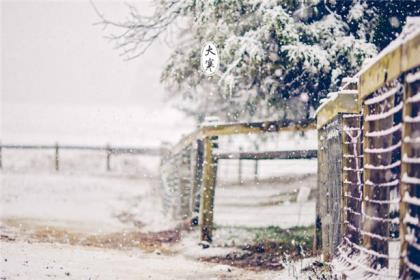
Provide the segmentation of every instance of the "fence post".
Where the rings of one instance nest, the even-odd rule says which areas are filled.
[[[213,216],[214,200],[215,188],[217,169],[217,163],[214,158],[212,152],[212,141],[210,137],[206,137],[203,139],[204,157],[203,172],[203,176],[200,201],[200,215],[201,237],[201,241],[212,242],[213,222]]]
[[[59,171],[59,148],[58,141],[55,145],[55,156],[54,160],[55,164],[55,170],[58,171]]]
[[[258,163],[259,163],[257,158],[255,158],[254,171],[254,181],[255,183],[258,182]],[[259,150],[259,146],[257,143],[255,147],[256,148],[256,152],[260,151]]]
[[[109,144],[107,144],[106,149],[106,168],[108,172],[111,170],[110,162],[112,150]]]
[[[325,211],[323,211],[325,203],[321,196],[325,193],[324,174],[323,172],[326,159],[325,160],[326,155],[323,141],[326,136],[324,131],[322,128],[318,128],[318,137],[317,141],[318,145],[317,164],[317,187],[316,208],[315,227],[314,232],[313,251],[315,255],[322,251],[323,246],[322,245],[322,227],[323,229],[322,221],[322,217]]]
[[[199,139],[196,142],[195,152],[193,153],[194,159],[192,162],[194,178],[193,183],[193,187],[191,200],[192,212],[193,213],[192,218],[191,225],[198,225],[198,221],[199,217],[198,217],[200,210],[200,199],[202,184],[203,175],[204,155],[204,151],[203,140]]]
[[[342,215],[343,191],[343,144],[342,142],[343,114],[354,113],[359,113],[359,107],[357,101],[357,97],[358,91],[344,89],[336,93],[336,98],[330,100],[325,103],[317,113],[318,147],[318,166],[317,181],[318,191],[316,203],[316,213],[314,241],[314,246],[313,250],[317,252],[321,251],[324,260],[330,260],[334,255],[342,240],[343,219]]]
[[[239,154],[238,169],[238,177],[239,185],[242,185],[242,161],[240,157],[241,152],[242,154],[243,148],[241,147],[239,147]]]

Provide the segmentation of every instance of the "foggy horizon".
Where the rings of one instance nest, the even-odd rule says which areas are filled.
[[[2,103],[25,104],[69,104],[92,105],[128,105],[148,108],[164,105],[165,91],[159,81],[162,66],[169,56],[169,48],[160,41],[155,42],[144,55],[134,60],[126,61],[119,55],[119,50],[113,49],[113,43],[104,38],[105,33],[102,27],[94,24],[99,19],[89,1],[68,1],[64,2],[46,1],[2,1],[1,32],[2,44]],[[122,2],[94,1],[98,8],[105,14],[118,21],[124,18],[127,7]],[[139,8],[147,10],[149,1],[139,1]]]

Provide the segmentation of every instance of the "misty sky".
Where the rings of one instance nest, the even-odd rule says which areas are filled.
[[[89,0],[69,1],[7,1],[1,0],[1,57],[0,140],[4,143],[39,143],[98,144],[109,143],[119,145],[158,145],[163,141],[177,142],[182,134],[191,131],[194,127],[191,121],[186,120],[184,115],[164,102],[166,96],[163,85],[159,83],[160,73],[170,54],[170,47],[162,40],[155,43],[143,56],[131,61],[124,61],[114,49],[112,43],[103,38],[105,34],[101,26],[92,24],[99,20]],[[117,21],[122,20],[127,16],[128,10],[123,1],[112,1],[94,0],[97,6],[106,17]],[[148,14],[152,11],[149,1],[135,1],[140,12]]]
[[[156,43],[144,56],[132,61],[123,61],[111,43],[103,38],[102,27],[93,25],[98,19],[89,1],[1,1],[2,8],[1,19],[1,86],[3,104],[11,103],[42,104],[133,105],[150,108],[158,108],[161,104],[164,94],[163,86],[159,84],[160,71],[169,55],[169,48],[161,42]],[[123,19],[128,11],[122,1],[95,1],[99,9],[112,19]],[[136,1],[139,10],[151,9],[148,1]]]

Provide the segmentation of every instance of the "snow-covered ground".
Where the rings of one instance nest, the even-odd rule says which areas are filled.
[[[293,177],[298,177],[305,174],[316,174],[317,167],[317,163],[316,159],[312,159],[308,160],[259,160],[257,170],[257,178],[262,180],[275,178],[278,179]],[[225,183],[230,184],[239,182],[239,161],[235,159],[231,159],[229,160],[218,160],[218,180],[221,184]],[[254,181],[255,177],[255,160],[242,160],[240,164],[242,167],[241,181]]]
[[[91,246],[82,246],[86,240],[94,236],[99,239],[108,234],[128,235],[137,231],[161,230],[172,226],[161,213],[154,195],[152,186],[155,182],[151,179],[98,176],[47,173],[39,174],[8,172],[1,172],[2,178],[0,202],[1,206],[1,266],[0,276],[6,279],[46,279],[52,277],[74,279],[245,279],[271,279],[275,276],[273,272],[256,273],[235,268],[213,264],[204,264],[195,259],[177,255],[146,253],[137,248],[119,249],[117,243],[114,248],[98,248],[98,244]]]
[[[316,188],[316,176],[313,174],[305,176],[301,175],[295,175],[287,180],[280,180],[272,184],[262,183],[240,186],[222,185],[216,187],[214,217],[216,225],[231,226],[254,227],[277,226],[284,228],[288,228],[296,226],[308,226],[314,224],[315,218],[315,201],[311,199],[296,204],[296,197],[301,187],[307,187],[313,190]]]
[[[108,173],[101,165],[97,166],[91,162],[101,161],[101,156],[95,158],[93,154],[69,154],[62,171],[56,172],[48,164],[51,157],[26,151],[7,154],[8,161],[1,173],[0,201],[1,257],[1,276],[7,279],[42,279],[50,277],[76,279],[132,279],[149,276],[153,279],[276,279],[281,273],[273,271],[254,272],[223,265],[202,263],[198,259],[204,255],[227,254],[231,249],[215,248],[205,253],[198,245],[198,232],[184,233],[185,242],[174,248],[162,247],[170,254],[147,253],[141,250],[142,245],[130,247],[118,238],[101,248],[101,243],[88,244],[87,240],[106,240],[107,236],[130,236],[139,232],[157,232],[175,227],[163,214],[154,188],[160,183],[155,175],[158,159],[153,165],[146,159],[131,162],[132,170],[125,174],[121,165],[128,164],[123,160],[114,160],[113,171]],[[293,200],[294,193],[301,184],[313,185],[313,175],[283,184],[262,183],[256,186],[233,186],[221,185],[216,191],[215,223],[224,226],[261,226],[276,225],[288,227],[298,224],[310,224],[313,220],[312,201],[301,205],[291,202],[281,205],[281,201]],[[216,239],[221,235],[215,232],[215,244],[220,244],[224,241]],[[77,160],[84,164],[84,168],[77,168]]]
[[[285,271],[252,271],[230,266],[199,261],[200,257],[225,255],[236,248],[223,248],[226,236],[251,241],[255,237],[246,230],[235,230],[244,227],[263,227],[274,225],[286,228],[296,225],[310,225],[314,220],[314,205],[311,200],[296,204],[296,196],[302,186],[315,188],[316,161],[259,161],[259,184],[249,184],[253,179],[253,162],[242,162],[243,179],[248,182],[241,186],[236,185],[238,161],[226,161],[220,163],[215,203],[215,222],[218,228],[215,232],[215,246],[204,251],[198,244],[198,231],[182,232],[174,231],[175,226],[162,212],[157,194],[159,156],[117,155],[111,157],[111,172],[106,171],[106,155],[102,152],[78,151],[60,151],[60,171],[54,171],[54,151],[21,151],[2,149],[3,168],[0,172],[0,279],[169,279],[289,279],[296,275],[300,263],[287,265]],[[10,105],[3,107],[2,142],[13,144],[49,144],[102,145],[159,146],[162,141],[177,142],[182,134],[192,131],[193,126],[174,113],[154,114],[139,111],[135,108],[97,108],[52,106],[28,107],[24,105]],[[298,142],[290,135],[283,139],[290,144],[290,148],[274,139],[259,150],[274,150],[281,146],[287,149],[295,149]],[[250,151],[255,139],[245,137],[236,141]],[[284,181],[270,182],[265,179],[286,176]],[[227,142],[221,147],[231,147],[231,151],[237,151],[238,147]],[[59,119],[52,119],[51,115],[60,115]],[[180,237],[180,242],[173,241]]]
[[[263,280],[306,279],[305,274],[299,271],[315,260],[310,258],[291,264],[282,271],[261,271],[257,272],[224,265],[199,262],[195,260],[181,256],[170,256],[146,253],[135,249],[123,251],[111,249],[105,250],[97,248],[65,245],[61,244],[16,242],[1,242],[0,247],[2,254],[0,270],[0,276],[4,279],[113,279],[129,280],[134,279],[153,279],[194,280],[198,279],[213,280],[222,279]]]
[[[102,249],[98,248],[45,243],[9,242],[0,242],[0,248],[2,257],[1,262],[0,275],[1,279],[119,279],[123,280],[134,279],[247,279],[265,279],[270,280],[276,278],[276,274],[272,272],[254,272],[223,265],[204,263],[181,256],[171,256],[146,253],[136,249],[128,250]]]
[[[142,220],[150,219],[151,213],[161,214],[153,206],[153,200],[154,196],[150,194],[152,181],[143,179],[132,179],[110,176],[102,176],[98,177],[80,174],[75,175],[69,174],[53,174],[49,173],[25,174],[3,172],[0,193],[1,208],[0,217],[2,221],[12,220],[21,223],[37,224],[46,226],[63,227],[70,230],[94,233],[101,233],[125,230],[133,230],[137,221],[132,211],[137,211]],[[141,211],[148,214],[141,216]],[[126,218],[131,216],[132,220]],[[157,215],[157,219],[162,218]]]

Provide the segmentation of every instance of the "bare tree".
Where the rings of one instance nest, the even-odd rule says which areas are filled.
[[[160,1],[155,6],[154,14],[151,16],[142,15],[133,4],[126,4],[129,12],[125,21],[115,21],[108,18],[99,10],[95,3],[91,0],[90,2],[99,18],[95,25],[101,25],[105,29],[109,27],[113,27],[113,31],[105,37],[115,43],[115,49],[121,50],[120,54],[125,60],[130,60],[140,56],[145,53],[155,40],[159,37],[179,18],[186,15],[193,7],[193,1],[186,0],[178,1]]]

